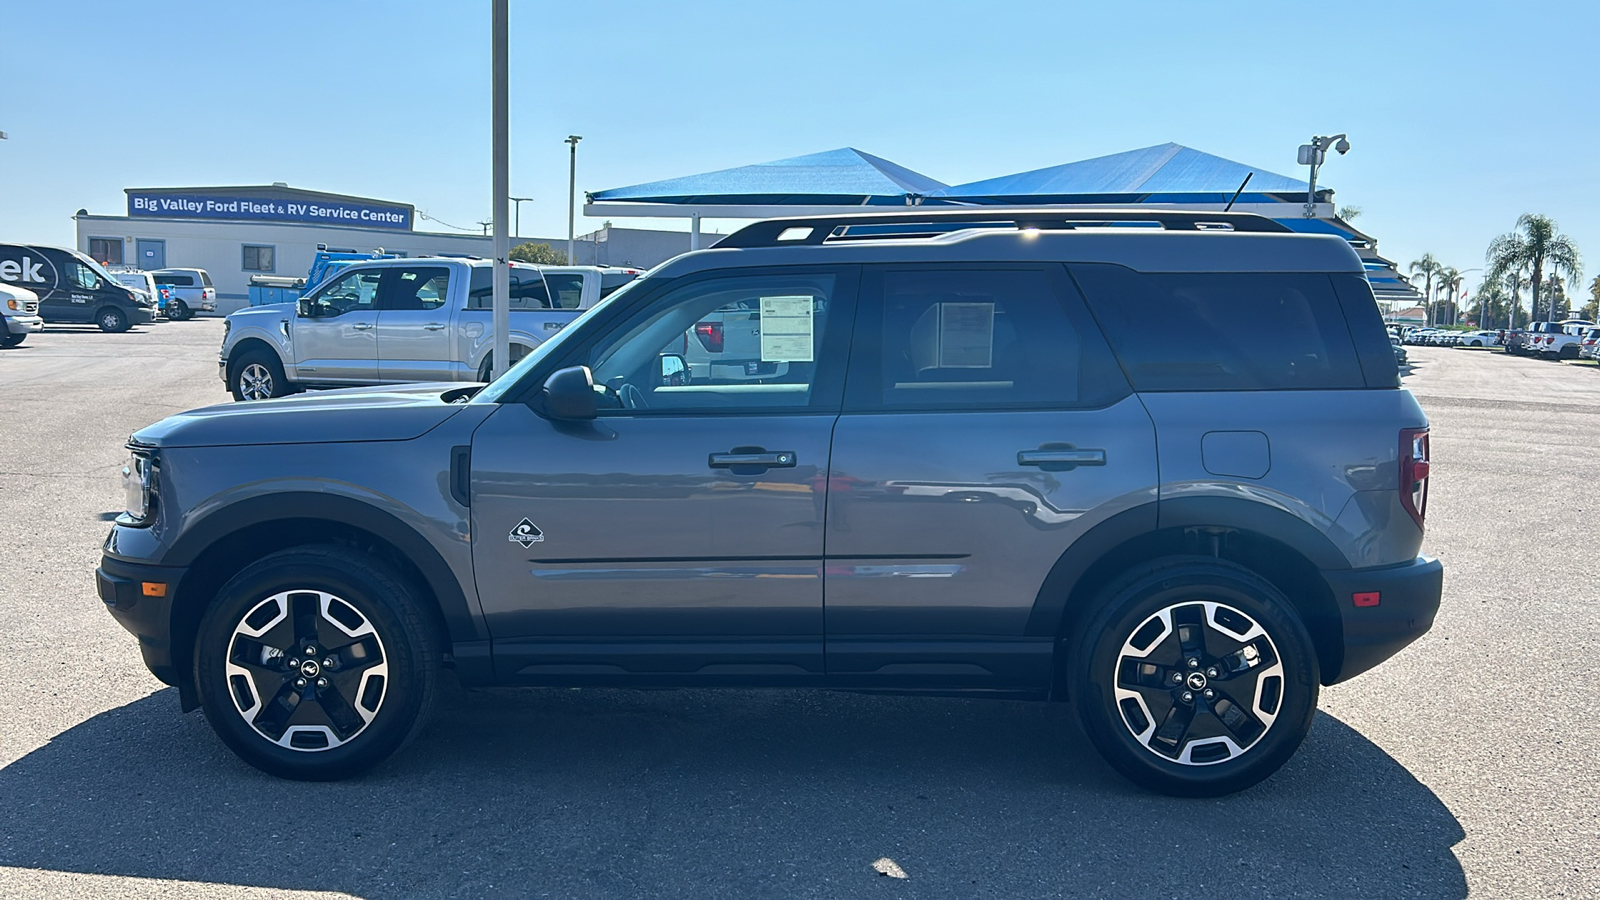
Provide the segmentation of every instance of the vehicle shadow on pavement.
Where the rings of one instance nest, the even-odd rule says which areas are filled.
[[[335,890],[359,896],[484,895],[720,897],[1371,896],[1466,897],[1465,874],[1451,850],[1463,829],[1437,797],[1383,751],[1336,718],[1322,713],[1300,753],[1275,777],[1248,792],[1217,800],[1177,800],[1135,790],[1099,761],[1065,705],[800,692],[534,690],[471,693],[447,686],[430,729],[396,758],[362,780],[325,785],[268,778],[232,758],[197,715],[180,716],[172,689],[94,717],[0,771],[0,866],[295,889]],[[897,862],[909,880],[880,877],[871,865],[884,856]]]

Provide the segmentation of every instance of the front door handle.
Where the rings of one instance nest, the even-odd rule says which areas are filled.
[[[781,467],[794,467],[796,463],[796,454],[792,451],[768,451],[758,448],[736,448],[733,452],[709,454],[708,464],[712,468],[758,467],[764,468]]]
[[[351,327],[355,330],[369,330],[373,327],[371,323],[354,323]]]
[[[1036,450],[1018,451],[1016,460],[1020,466],[1036,466],[1048,471],[1059,471],[1068,470],[1081,466],[1104,466],[1106,462],[1106,452],[1102,449],[1086,449],[1070,447],[1051,447],[1047,446]]]
[[[424,325],[425,330],[436,331],[442,330],[446,327],[445,324],[439,323],[431,323]]]

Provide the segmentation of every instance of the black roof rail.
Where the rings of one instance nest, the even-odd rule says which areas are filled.
[[[725,237],[716,244],[718,249],[819,245],[823,243],[854,240],[924,238],[972,228],[998,228],[1064,230],[1129,223],[1133,225],[1145,223],[1167,230],[1273,233],[1294,233],[1290,228],[1270,218],[1252,213],[1216,212],[1161,209],[1063,209],[1059,208],[1005,209],[968,207],[954,210],[919,208],[913,212],[844,214],[771,219],[753,223]]]

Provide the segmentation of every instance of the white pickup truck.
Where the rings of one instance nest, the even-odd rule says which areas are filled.
[[[490,260],[461,258],[400,258],[353,264],[294,303],[255,306],[228,315],[219,360],[219,375],[237,400],[267,399],[310,388],[365,386],[400,383],[486,380],[492,367],[492,264]],[[512,262],[510,339],[513,363],[608,294],[642,274],[642,270],[605,267],[542,267]]]

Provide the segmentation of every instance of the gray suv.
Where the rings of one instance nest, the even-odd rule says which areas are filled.
[[[1404,388],[1359,258],[1345,242],[1242,214],[1060,211],[918,212],[765,221],[660,267],[582,315],[490,385],[433,384],[345,390],[189,411],[136,432],[125,477],[128,507],[108,536],[97,577],[100,599],[139,640],[147,666],[249,764],[284,777],[327,780],[358,774],[391,755],[421,728],[443,668],[468,685],[797,687],[1070,700],[1093,744],[1122,775],[1158,792],[1210,796],[1243,789],[1277,771],[1309,731],[1321,686],[1355,678],[1428,630],[1441,600],[1442,566],[1420,556],[1429,480],[1427,419]],[[751,368],[698,371],[697,328],[731,307],[745,313]]]

